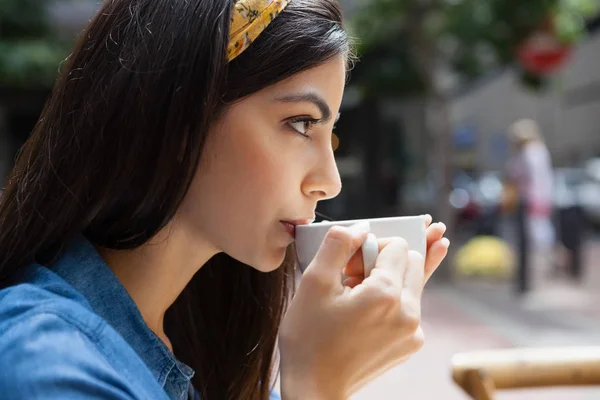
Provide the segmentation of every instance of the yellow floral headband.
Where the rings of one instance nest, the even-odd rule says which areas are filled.
[[[229,62],[234,59],[249,47],[252,42],[259,36],[275,17],[276,17],[283,11],[291,0],[235,0],[231,20],[230,37],[227,56]]]

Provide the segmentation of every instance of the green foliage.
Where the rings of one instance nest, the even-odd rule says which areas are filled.
[[[539,25],[554,5],[555,0],[530,0],[526,1],[516,0],[466,0],[448,8],[448,16],[447,21],[442,28],[440,37],[452,41],[456,44],[456,50],[442,54],[457,73],[467,78],[474,78],[485,72],[489,68],[508,63],[513,60],[516,46]]]
[[[562,42],[569,43],[577,41],[581,36],[585,30],[585,19],[590,16],[597,15],[600,11],[600,2],[597,0],[561,0],[558,4],[555,10],[555,20],[557,32],[557,36]]]
[[[65,51],[64,47],[52,42],[40,40],[7,41],[0,41],[0,88],[17,89],[33,89],[50,87],[58,73],[59,64],[64,57]]]
[[[0,0],[0,89],[30,89],[47,88],[51,86],[56,76],[60,62],[69,53],[66,44],[59,39],[57,34],[50,25],[47,10],[48,0]]]
[[[554,21],[557,37],[564,42],[571,43],[579,39],[585,30],[585,17],[598,14],[600,7],[599,0],[375,0],[370,0],[369,4],[351,21],[351,31],[361,39],[358,50],[363,62],[358,64],[355,74],[356,80],[366,91],[384,94],[410,93],[424,90],[423,74],[417,73],[424,68],[416,55],[426,47],[433,53],[434,62],[448,66],[464,83],[468,82],[484,74],[491,69],[510,64],[515,60],[516,46],[549,18]],[[543,87],[542,77],[526,76],[525,83],[532,87]]]

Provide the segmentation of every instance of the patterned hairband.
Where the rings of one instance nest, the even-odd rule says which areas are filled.
[[[234,59],[249,47],[252,42],[259,36],[270,23],[275,18],[283,11],[291,0],[234,0],[234,5],[232,13],[229,44],[227,53],[228,61],[232,61]]]

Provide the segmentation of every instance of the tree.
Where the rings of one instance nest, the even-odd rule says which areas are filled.
[[[362,60],[353,71],[353,82],[358,84],[367,98],[413,94],[424,95],[426,123],[434,147],[431,167],[439,194],[436,218],[447,223],[449,237],[454,232],[453,216],[448,200],[451,188],[452,161],[451,130],[446,88],[442,83],[440,71],[450,71],[460,84],[468,83],[491,69],[513,64],[520,44],[545,22],[550,21],[557,39],[564,43],[572,43],[580,37],[585,27],[585,17],[598,12],[598,0],[370,0],[352,21],[351,28],[360,39],[358,50]],[[540,88],[546,77],[522,69],[523,83]],[[449,279],[450,269],[444,268],[439,275]]]
[[[47,0],[0,0],[0,186],[17,150],[29,135],[56,78],[61,61],[69,54],[69,47],[72,43],[72,37],[62,39],[50,22],[48,7],[54,2]]]
[[[68,55],[68,43],[64,42],[50,24],[47,7],[48,0],[0,0],[0,89],[7,90],[26,90],[47,89],[51,87],[58,72],[59,63]]]

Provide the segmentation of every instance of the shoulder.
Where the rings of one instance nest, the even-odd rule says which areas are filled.
[[[30,283],[23,283],[0,290],[0,365],[3,371],[0,375],[0,386],[3,398],[7,400],[26,398],[47,399],[78,398],[129,399],[136,398],[129,384],[107,360],[99,345],[104,327],[91,311],[82,304],[57,282],[49,282],[56,290]]]
[[[0,379],[0,385],[5,399],[30,398],[52,399],[65,398],[86,398],[127,399],[134,398],[127,385],[99,352],[93,342],[79,329],[56,314],[39,312],[31,314],[11,327],[0,332],[0,364],[4,366]]]
[[[531,158],[541,158],[545,157],[549,155],[549,152],[547,148],[543,143],[535,142],[536,143],[532,143],[525,147],[524,151],[523,151],[526,157]]]
[[[0,341],[9,330],[21,334],[37,334],[34,329],[47,329],[44,324],[35,324],[34,321],[53,321],[64,328],[69,327],[73,330],[77,325],[78,331],[85,331],[92,335],[94,331],[98,329],[98,322],[94,320],[92,311],[84,297],[54,273],[44,268],[26,268],[23,280],[0,291]]]

